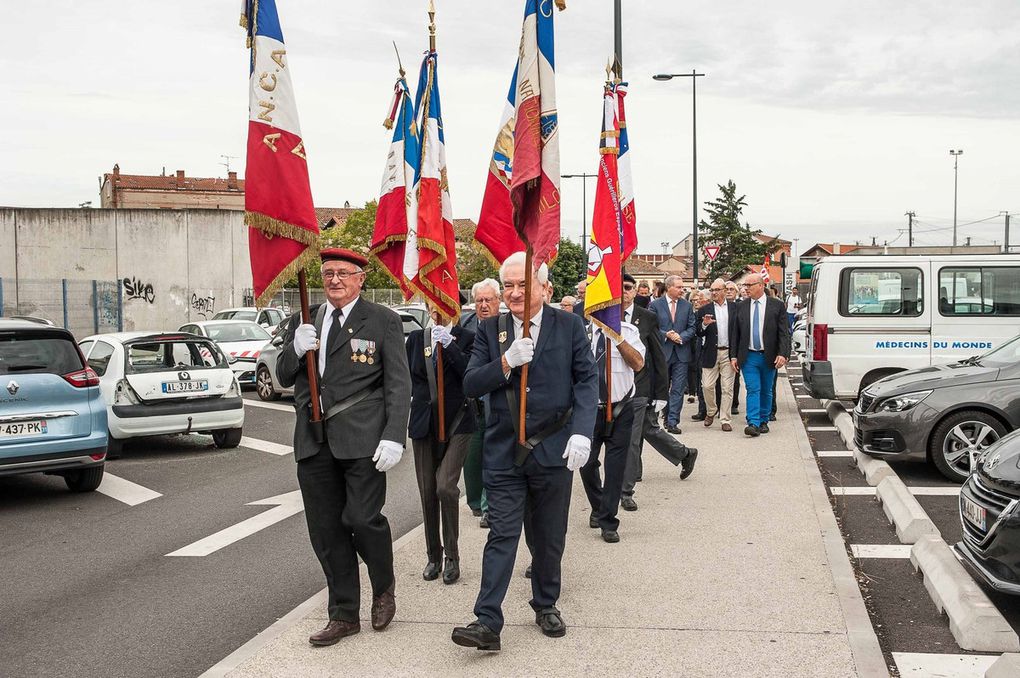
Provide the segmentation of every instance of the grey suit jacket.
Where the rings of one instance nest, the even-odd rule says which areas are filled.
[[[411,385],[401,320],[392,310],[361,298],[357,301],[346,320],[334,345],[328,346],[325,369],[319,380],[323,414],[335,404],[366,389],[373,389],[372,395],[329,419],[326,425],[326,437],[333,455],[339,459],[354,459],[373,456],[380,439],[405,444],[411,397]],[[295,314],[288,325],[277,363],[277,377],[283,386],[294,386],[297,417],[294,436],[295,459],[299,461],[318,452],[310,424],[310,397],[305,356],[297,356],[293,346],[294,332],[300,323],[300,314]],[[317,307],[312,317],[322,344],[326,338],[321,336],[322,315]],[[364,348],[365,361],[352,360],[352,342]]]

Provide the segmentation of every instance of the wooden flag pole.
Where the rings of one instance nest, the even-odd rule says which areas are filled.
[[[606,423],[613,421],[612,402],[612,342],[609,336],[605,334],[606,350],[606,365],[605,370],[607,399],[606,406]]]
[[[439,442],[447,443],[445,407],[444,369],[443,350],[442,344],[437,342],[435,346],[437,381],[438,419],[438,436]]]
[[[306,366],[310,392],[311,410],[311,423],[321,423],[322,418],[317,366],[318,362],[316,350],[306,352]],[[302,324],[312,324],[309,302],[306,273],[303,267],[298,274]]]
[[[534,273],[533,268],[533,248],[529,242],[526,249],[525,272],[525,291],[523,329],[523,338],[531,338],[530,328],[532,313],[531,304]],[[519,442],[523,446],[527,440],[526,423],[527,395],[527,388],[529,369],[529,363],[525,363],[522,368],[521,376],[519,418]]]

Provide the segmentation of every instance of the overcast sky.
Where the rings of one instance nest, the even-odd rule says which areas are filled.
[[[1020,212],[1020,8],[1016,0],[807,2],[624,0],[624,58],[640,250],[655,252],[691,232],[691,79],[655,83],[652,73],[698,70],[708,75],[698,79],[698,180],[700,201],[718,196],[717,184],[733,179],[748,201],[747,219],[756,227],[807,246],[817,241],[891,240],[905,245],[906,210],[916,211],[918,244],[949,244],[953,213],[953,148],[965,150],[959,161],[959,218],[960,234],[980,243],[1003,240],[1001,211]],[[6,93],[0,114],[4,140],[0,166],[0,205],[52,207],[99,201],[98,177],[118,163],[124,173],[153,174],[183,169],[191,176],[225,176],[223,154],[243,176],[247,114],[247,59],[237,0],[91,3],[65,0],[23,4],[4,15],[6,48],[0,55]],[[427,47],[425,0],[278,0],[317,206],[359,205],[377,196],[390,135],[382,127],[397,70],[391,41],[397,41],[413,90],[421,54]],[[438,0],[440,75],[454,216],[477,219],[490,153],[519,42],[523,0]],[[568,0],[568,10],[556,16],[557,80],[563,173],[592,173],[596,169],[602,82],[613,39],[612,0]],[[563,180],[563,234],[579,238],[582,209],[580,180]]]

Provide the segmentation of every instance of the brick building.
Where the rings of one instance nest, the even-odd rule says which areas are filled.
[[[184,170],[177,170],[173,175],[136,175],[122,174],[118,165],[114,165],[112,173],[104,174],[101,187],[101,208],[204,209],[244,210],[244,179],[238,179],[235,171],[228,172],[228,178],[211,178],[187,177]]]

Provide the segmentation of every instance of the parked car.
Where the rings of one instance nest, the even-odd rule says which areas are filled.
[[[429,328],[433,323],[427,306],[423,303],[413,303],[394,307],[393,310],[399,313],[409,315],[413,317],[421,328]],[[405,328],[405,338],[408,333]]]
[[[260,309],[253,307],[241,307],[224,309],[214,314],[212,320],[245,320],[255,322],[275,335],[275,328],[290,315],[284,309],[273,307]]]
[[[242,320],[212,320],[186,324],[180,327],[178,331],[207,337],[215,342],[227,356],[227,360],[242,387],[255,385],[256,362],[262,349],[272,338],[272,334],[254,322]]]
[[[803,320],[796,320],[793,328],[791,340],[793,351],[798,354],[804,354],[806,350],[806,322]]]
[[[854,411],[856,445],[864,452],[876,457],[930,461],[949,479],[960,482],[967,479],[977,456],[1007,433],[1020,427],[1020,337],[1016,337],[988,353],[951,364],[911,370],[886,377],[865,389]]]
[[[964,564],[978,580],[997,591],[1020,596],[1020,468],[1020,431],[1014,431],[991,445],[977,461],[975,471],[960,490],[959,509],[963,538],[954,548]]]
[[[276,375],[276,364],[278,352],[285,339],[285,328],[289,318],[280,323],[277,334],[273,338],[271,342],[263,347],[257,359],[256,368],[256,393],[262,401],[274,401],[285,395],[289,396],[293,395],[293,389],[289,387],[283,387],[279,382]],[[421,328],[414,316],[404,312],[398,312],[402,322],[405,341],[408,335],[413,331]]]
[[[216,447],[231,448],[240,445],[244,415],[240,388],[223,352],[212,340],[192,334],[172,333],[126,332],[91,336],[79,342],[89,366],[99,377],[99,389],[107,409],[109,433],[108,448],[111,457],[121,454],[125,440],[139,437],[190,432],[211,433]]]
[[[102,482],[107,451],[107,417],[100,393],[98,376],[87,367],[71,333],[66,330],[30,320],[17,320],[2,318],[0,322],[0,476],[40,472],[61,476],[70,490],[80,492],[94,491]]]

